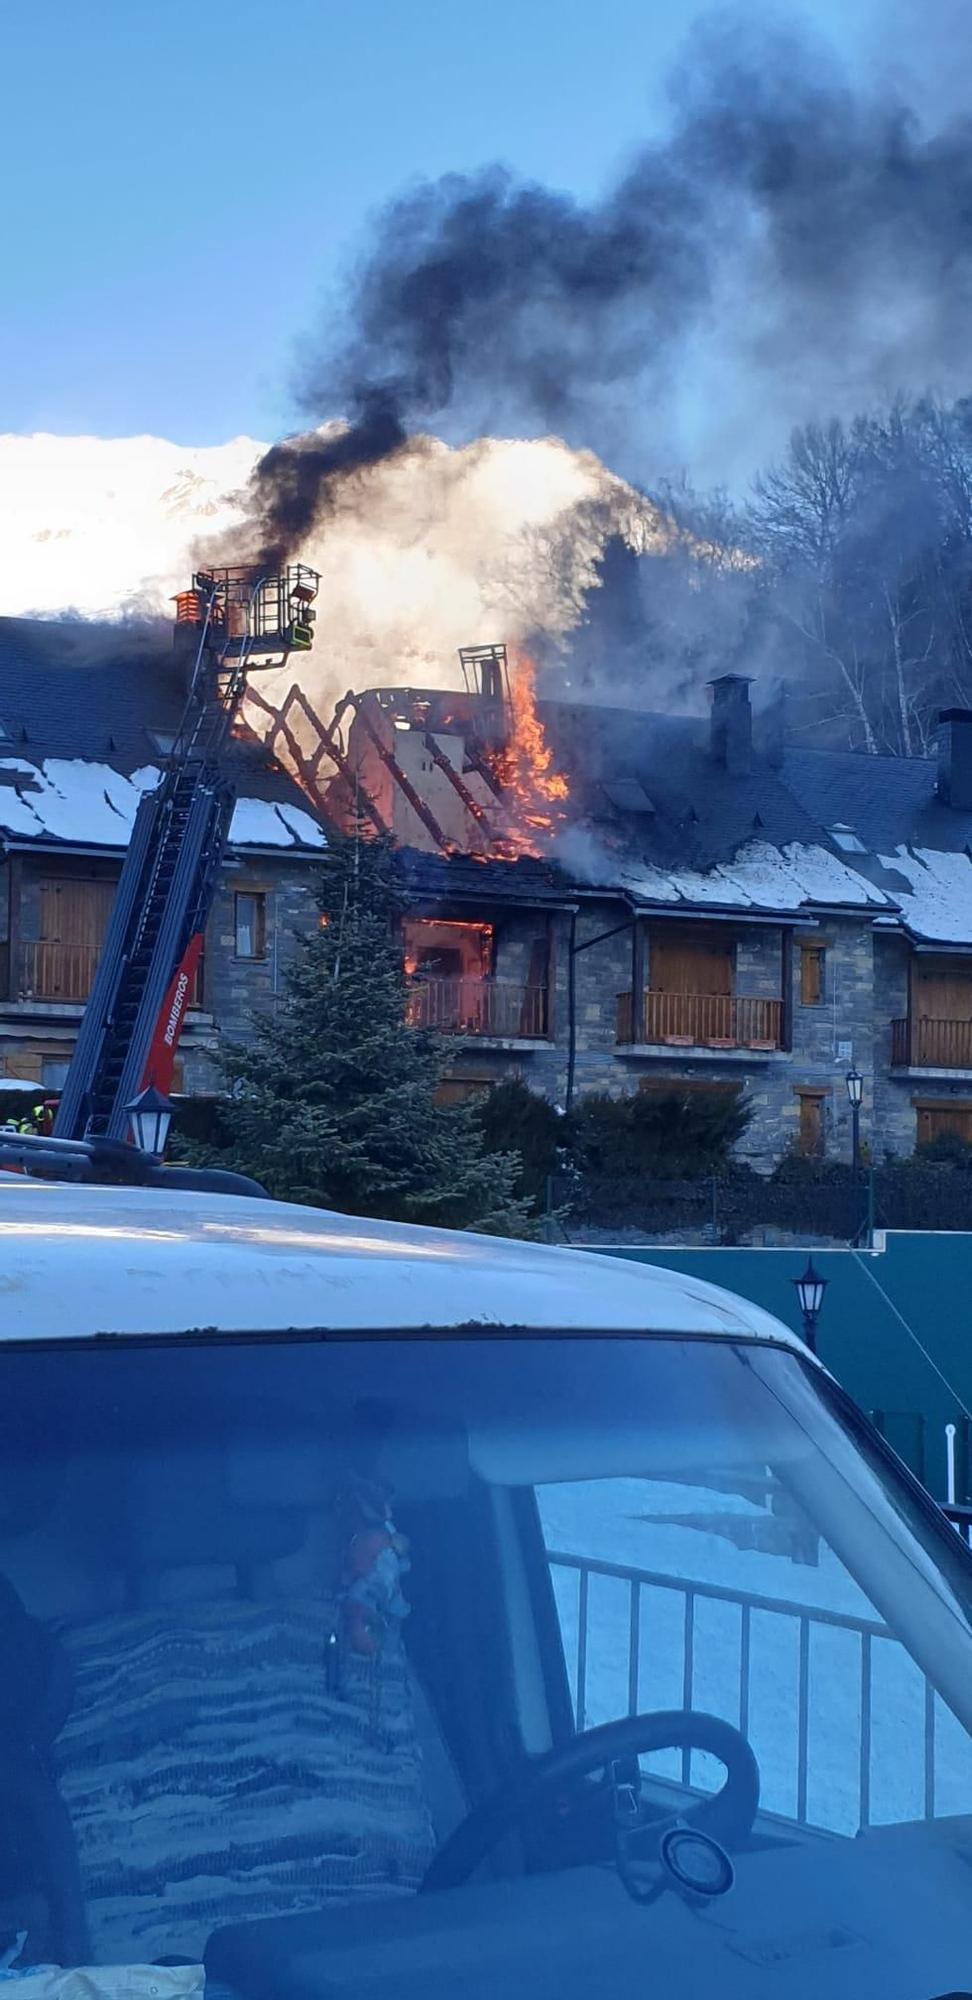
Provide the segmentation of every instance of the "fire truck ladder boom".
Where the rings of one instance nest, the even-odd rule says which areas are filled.
[[[221,754],[239,711],[255,643],[252,609],[266,583],[253,581],[244,604],[245,629],[228,658],[219,624],[225,585],[215,580],[207,596],[188,699],[172,751],[165,760],[159,785],[142,796],[112,907],[104,943],[55,1121],[56,1138],[128,1137],[127,1103],[150,1081],[166,1086],[232,819],[234,792],[221,767]]]

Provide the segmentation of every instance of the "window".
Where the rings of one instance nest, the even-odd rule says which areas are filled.
[[[241,959],[263,959],[266,954],[266,894],[259,892],[238,892],[235,896],[235,956]]]
[[[441,1106],[447,1106],[482,1098],[488,1094],[498,1079],[485,1075],[451,1075],[442,1079],[434,1092],[434,1102]]]
[[[815,943],[800,945],[800,1004],[807,1006],[823,1005],[825,998],[825,977],[826,949],[824,945]]]
[[[865,845],[860,839],[852,827],[843,823],[837,823],[828,829],[835,845],[845,853],[860,854],[867,852]]]
[[[881,1453],[856,1450],[842,1403],[815,1369],[759,1340],[570,1337],[456,1338],[455,1329],[399,1330],[376,1282],[375,1339],[281,1338],[296,1290],[264,1290],[275,1337],[64,1340],[64,1305],[51,1303],[52,1339],[7,1345],[0,1402],[0,1576],[4,1581],[6,1734],[43,1729],[46,1755],[5,1763],[2,1896],[7,1941],[26,1968],[51,1955],[66,1965],[206,1964],[221,1990],[286,2000],[301,1993],[656,1995],[672,2000],[778,1999],[930,2000],[965,1978],[972,1951],[966,1847],[972,1792],[972,1594],[959,1538],[912,1497]],[[528,1866],[511,1839],[507,1873],[411,1904],[440,1845],[484,1796],[511,1792],[514,1819],[531,1755],[628,1714],[653,1719],[618,1750],[635,1815],[634,1844],[607,1785],[577,1776],[530,1822]],[[653,1845],[702,1807],[708,1834],[651,1908],[628,1903],[655,1890]],[[703,1887],[738,1889],[699,1912],[680,1898],[692,1862]],[[362,1587],[338,1588],[353,1559]],[[495,1293],[469,1305],[503,1314]]]
[[[954,1136],[967,1143],[972,1143],[972,1104],[967,1100],[942,1101],[916,1100],[915,1105],[917,1120],[917,1144],[926,1145],[946,1135]]]
[[[821,1157],[824,1151],[824,1135],[823,1112],[825,1091],[817,1088],[798,1088],[796,1092],[799,1110],[799,1128],[798,1141],[800,1154],[805,1157]]]

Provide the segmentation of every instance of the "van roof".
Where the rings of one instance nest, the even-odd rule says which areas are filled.
[[[655,1331],[772,1339],[806,1352],[798,1338],[763,1310],[714,1286],[664,1269],[557,1247],[358,1218],[280,1202],[162,1189],[64,1186],[0,1173],[0,1341],[199,1331],[368,1330],[463,1326],[611,1332]]]

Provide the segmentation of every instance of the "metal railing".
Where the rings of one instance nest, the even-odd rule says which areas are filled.
[[[754,1614],[772,1614],[795,1622],[798,1636],[796,1727],[795,1816],[798,1825],[819,1825],[808,1811],[809,1766],[811,1637],[816,1627],[856,1635],[859,1643],[859,1739],[856,1784],[861,1829],[870,1824],[871,1793],[872,1705],[874,1678],[873,1648],[876,1641],[895,1643],[894,1635],[883,1622],[789,1601],[557,1551],[547,1554],[551,1570],[574,1572],[578,1578],[576,1659],[574,1663],[576,1729],[586,1728],[588,1679],[592,1643],[590,1587],[592,1577],[616,1579],[628,1587],[627,1714],[639,1713],[643,1665],[642,1596],[647,1589],[675,1593],[683,1598],[681,1707],[692,1708],[699,1655],[696,1608],[700,1602],[733,1605],[739,1610],[739,1663],[735,1721],[747,1737],[753,1728],[752,1623]],[[923,1817],[934,1818],[936,1789],[936,1693],[926,1676],[924,1683],[922,1765]],[[690,1784],[692,1751],[681,1751],[681,1783]]]
[[[897,1019],[892,1021],[892,1067],[931,1067],[972,1069],[972,1020],[920,1017],[916,1019]]]
[[[407,1002],[407,1019],[410,1025],[449,1034],[518,1039],[544,1039],[548,1033],[547,989],[514,982],[490,979],[418,977],[411,982]]]
[[[966,1504],[946,1503],[943,1508],[945,1515],[956,1529],[965,1543],[972,1549],[972,1505]]]
[[[776,1050],[782,1045],[783,999],[765,999],[726,995],[699,995],[648,991],[639,996],[635,1008],[631,992],[618,994],[616,1039],[619,1044],[659,1044]]]

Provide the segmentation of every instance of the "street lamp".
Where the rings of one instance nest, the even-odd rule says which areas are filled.
[[[855,1182],[859,1176],[860,1156],[860,1116],[863,1096],[864,1082],[863,1075],[853,1066],[848,1072],[845,1080],[852,1116],[852,1163]]]
[[[816,1352],[816,1326],[828,1280],[817,1274],[810,1257],[805,1272],[792,1281],[797,1291],[803,1322],[804,1339],[811,1352]]]
[[[140,1152],[153,1158],[161,1158],[164,1152],[173,1113],[172,1103],[169,1098],[150,1085],[125,1106],[135,1144]]]

